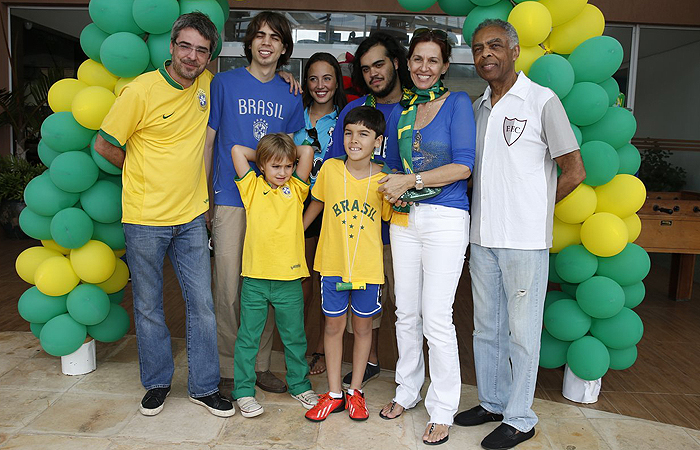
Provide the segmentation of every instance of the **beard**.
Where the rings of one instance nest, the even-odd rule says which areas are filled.
[[[392,91],[395,87],[398,81],[397,73],[395,69],[391,74],[386,85],[386,87],[378,91],[373,91],[370,86],[370,90],[375,97],[380,99],[386,97],[391,94]]]
[[[182,77],[183,79],[192,80],[196,79],[205,69],[205,65],[198,66],[196,69],[190,69],[184,65],[181,59],[177,58],[173,58],[172,63],[172,69],[176,72],[178,76]],[[188,63],[192,62],[192,60],[187,60]],[[193,64],[197,64],[196,60]]]

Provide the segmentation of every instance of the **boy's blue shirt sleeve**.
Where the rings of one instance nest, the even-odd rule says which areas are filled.
[[[455,92],[456,98],[453,106],[452,115],[451,136],[453,163],[464,165],[473,170],[475,158],[476,130],[473,112],[470,99],[466,93],[462,92]]]
[[[208,124],[209,127],[215,130],[218,130],[221,118],[221,109],[223,94],[222,92],[221,75],[217,74],[213,79],[210,86],[210,114]]]
[[[292,115],[287,123],[286,132],[288,134],[294,133],[305,127],[304,110],[302,99],[302,95],[296,95]]]

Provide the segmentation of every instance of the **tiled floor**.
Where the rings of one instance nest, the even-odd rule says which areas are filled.
[[[428,418],[422,404],[393,421],[380,420],[376,412],[393,396],[393,373],[386,371],[365,387],[371,416],[367,422],[352,422],[343,414],[336,414],[318,425],[302,418],[303,408],[287,394],[258,393],[258,398],[267,411],[260,417],[246,420],[238,414],[228,419],[217,418],[187,400],[186,388],[187,366],[182,339],[173,339],[176,367],[172,392],[162,413],[154,417],[143,417],[136,409],[143,392],[138,379],[139,374],[134,336],[128,336],[114,344],[97,343],[98,370],[82,376],[61,375],[60,359],[49,356],[41,350],[37,339],[28,332],[0,332],[0,449],[141,450],[158,448],[187,450],[204,449],[419,449],[425,448],[420,439]],[[691,449],[700,450],[700,431],[540,399],[536,399],[534,407],[540,418],[536,437],[517,448],[522,449],[600,450]],[[452,427],[449,441],[440,448],[478,449],[480,440],[497,425],[490,424],[472,428]],[[475,386],[462,385],[461,410],[477,403]],[[325,375],[312,376],[314,387],[320,391],[326,390]],[[283,371],[282,355],[276,351],[273,355],[273,371]]]

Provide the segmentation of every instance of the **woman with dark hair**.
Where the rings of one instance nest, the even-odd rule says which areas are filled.
[[[423,337],[427,339],[429,350],[429,372],[431,383],[426,393],[425,404],[430,420],[423,436],[423,442],[432,446],[446,441],[459,403],[461,383],[457,341],[452,314],[452,307],[469,239],[469,202],[467,196],[467,179],[471,174],[475,156],[475,124],[470,99],[465,92],[449,92],[441,82],[448,68],[451,48],[443,30],[420,29],[415,31],[409,47],[408,67],[414,86],[400,101],[402,108],[397,108],[388,120],[387,129],[396,130],[395,138],[388,140],[386,163],[401,173],[386,175],[382,189],[386,198],[395,205],[390,231],[395,280],[396,312],[396,332],[399,356],[396,368],[397,391],[392,401],[381,410],[380,416],[385,419],[397,418],[404,410],[414,407],[421,399],[420,393],[424,380]]]
[[[312,187],[328,150],[332,143],[333,132],[339,113],[347,103],[343,87],[341,70],[337,59],[329,53],[321,52],[312,55],[305,66],[302,79],[305,127],[293,134],[295,145],[310,145],[314,150],[314,161],[310,176],[310,183]],[[324,315],[320,314],[320,334],[309,364],[311,375],[323,373],[326,369],[324,356],[323,333],[325,325]],[[321,227],[321,214],[305,231],[306,258],[308,267],[312,267]],[[314,283],[318,283],[318,273],[312,271],[311,276],[302,282],[302,286],[305,304],[305,320],[312,305],[314,290]],[[310,196],[305,205],[305,209],[310,201]]]

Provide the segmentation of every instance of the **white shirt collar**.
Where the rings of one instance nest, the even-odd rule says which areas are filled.
[[[521,71],[518,75],[517,79],[514,85],[508,90],[504,96],[505,97],[512,94],[524,100],[526,99],[529,92],[532,81]],[[489,100],[489,107],[491,106],[490,102],[491,90],[490,84],[486,89],[480,101],[477,109],[480,109],[487,100]]]

